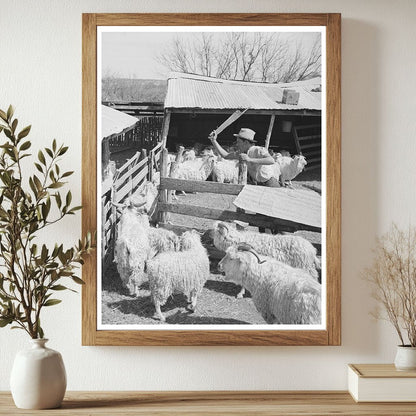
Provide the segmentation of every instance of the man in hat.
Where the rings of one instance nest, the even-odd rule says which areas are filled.
[[[238,159],[247,163],[247,170],[252,180],[257,184],[272,187],[280,187],[279,178],[275,178],[274,160],[265,147],[257,146],[255,145],[256,141],[254,139],[255,133],[256,132],[248,128],[241,128],[238,134],[234,134],[237,140],[236,144],[237,150],[236,152],[228,152],[217,142],[217,135],[215,131],[210,134],[209,138],[217,152],[225,159]]]

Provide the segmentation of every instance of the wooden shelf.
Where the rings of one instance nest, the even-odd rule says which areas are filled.
[[[71,415],[77,416],[84,415],[115,415],[119,416],[136,415],[167,415],[172,416],[195,415],[284,415],[288,416],[299,415],[312,415],[316,416],[335,415],[353,415],[384,416],[415,415],[415,403],[356,403],[347,392],[331,391],[316,391],[276,392],[272,391],[260,392],[245,391],[235,392],[222,392],[67,392],[62,408],[44,411],[24,410],[15,408],[11,395],[7,392],[0,392],[0,415],[35,415],[44,414],[48,416]]]

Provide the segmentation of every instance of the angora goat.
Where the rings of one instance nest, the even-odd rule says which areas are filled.
[[[147,215],[140,213],[135,205],[131,204],[123,210],[118,227],[118,236],[115,245],[114,260],[117,266],[118,272],[123,283],[132,295],[137,294],[139,286],[146,280],[145,270],[145,264],[150,252],[150,248],[148,239],[149,223]]]
[[[150,250],[149,258],[153,257],[160,253],[170,251],[179,251],[180,247],[180,240],[178,236],[173,232],[164,228],[160,228],[150,227],[148,234]]]
[[[232,184],[238,183],[238,170],[239,160],[227,160],[223,159],[215,162],[213,169],[213,174],[215,182],[226,183],[234,183]]]
[[[307,163],[306,158],[302,155],[296,155],[292,158],[287,156],[278,155],[276,158],[276,164],[279,165],[281,174],[280,177],[280,181],[283,186],[286,182],[291,185],[291,180],[300,174],[303,170]]]
[[[181,179],[194,180],[205,181],[212,172],[215,161],[213,156],[209,155],[202,158],[197,158],[194,160],[188,160],[178,164],[172,175],[173,178]]]
[[[256,251],[262,255],[269,256],[274,258],[293,267],[303,269],[308,272],[313,279],[318,280],[319,276],[318,270],[321,268],[320,262],[317,256],[317,251],[309,241],[299,236],[291,235],[274,235],[250,231],[239,231],[231,227],[231,225],[223,222],[216,222],[214,225],[214,244],[217,249],[225,251],[230,247],[239,245],[241,243],[246,243],[253,247]]]
[[[241,285],[251,292],[254,304],[267,323],[272,324],[321,324],[321,286],[316,281],[312,280],[304,270],[293,268],[270,257],[260,260],[258,254],[252,251],[240,251],[234,247],[230,247],[219,264],[219,268],[225,272],[225,279]]]
[[[154,303],[157,317],[164,323],[165,317],[162,313],[160,307],[165,304],[169,296],[176,292],[182,293],[186,295],[191,304],[188,308],[194,312],[197,302],[197,298],[209,276],[209,261],[206,249],[203,246],[199,234],[195,231],[187,231],[181,237],[181,251],[177,252],[169,252],[161,253],[147,262],[147,270],[152,298]]]

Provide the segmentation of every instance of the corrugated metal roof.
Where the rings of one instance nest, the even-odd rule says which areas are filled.
[[[277,84],[235,81],[200,76],[192,74],[178,73],[173,73],[168,80],[168,87],[165,102],[165,108],[176,109],[237,109],[270,110],[321,110],[321,91],[311,91],[320,85],[320,78],[312,80],[286,84]],[[298,105],[282,104],[283,90],[286,88],[293,89],[300,93]]]
[[[102,115],[101,119],[102,125],[102,138],[106,137],[123,132],[126,129],[135,125],[138,120],[137,118],[124,113],[104,105],[102,105],[101,108]]]

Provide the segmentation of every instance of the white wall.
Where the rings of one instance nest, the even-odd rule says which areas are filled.
[[[386,324],[373,321],[369,314],[372,307],[369,288],[359,277],[360,270],[368,264],[375,235],[386,230],[392,219],[403,226],[415,220],[416,195],[415,191],[416,109],[416,51],[414,47],[416,7],[415,1],[364,0],[240,0],[213,0],[209,2],[190,0],[121,1],[117,0],[37,0],[0,0],[0,109],[13,102],[23,124],[33,124],[31,136],[35,149],[48,144],[54,137],[70,145],[70,151],[64,165],[77,171],[70,184],[76,197],[80,200],[81,168],[81,12],[342,12],[342,341],[342,347],[336,347],[81,347],[81,298],[71,293],[65,294],[63,304],[46,311],[44,322],[51,347],[61,351],[65,361],[68,375],[68,390],[131,390],[346,389],[346,364],[352,362],[392,362],[397,341],[392,329]],[[18,331],[2,329],[0,333],[0,390],[8,390],[8,379],[15,351],[27,346],[27,337]],[[71,243],[80,235],[80,215],[48,235],[48,240]]]

